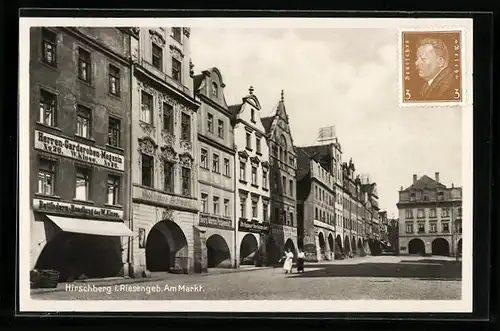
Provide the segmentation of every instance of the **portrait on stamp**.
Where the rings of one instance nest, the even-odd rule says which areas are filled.
[[[424,102],[429,103],[440,102],[462,102],[461,71],[461,53],[460,31],[419,32],[411,31],[404,31],[402,34],[402,67],[403,103]]]

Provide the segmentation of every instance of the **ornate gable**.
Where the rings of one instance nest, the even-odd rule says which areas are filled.
[[[158,146],[153,139],[147,136],[145,137],[137,139],[139,144],[138,149],[139,153],[142,153],[150,156],[154,156],[156,152]]]
[[[190,153],[186,152],[185,152],[179,155],[179,161],[181,165],[181,166],[189,168],[191,168],[193,165],[194,158],[193,157]]]

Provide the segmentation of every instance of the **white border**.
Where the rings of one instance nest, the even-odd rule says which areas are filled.
[[[334,18],[184,18],[170,19],[166,18],[20,18],[19,69],[19,180],[19,270],[19,312],[80,312],[270,312],[444,312],[472,312],[472,154],[472,19],[426,19],[378,18],[374,19]],[[469,102],[461,108],[463,116],[463,163],[463,218],[468,221],[463,222],[463,244],[462,299],[442,301],[410,300],[369,300],[329,301],[279,300],[239,301],[235,300],[191,301],[82,301],[70,300],[66,301],[32,300],[30,296],[29,280],[30,238],[29,160],[30,142],[29,126],[20,124],[29,122],[30,97],[29,82],[30,38],[30,26],[171,26],[253,28],[370,28],[412,28],[450,26],[456,25],[466,30],[467,41],[462,43],[462,51],[467,50],[463,57],[466,61],[461,71],[467,74],[464,91]]]
[[[466,42],[472,37],[472,26],[470,29],[466,29],[461,26],[454,27],[448,25],[444,26],[434,26],[422,28],[404,28],[398,29],[398,63],[399,67],[398,88],[398,93],[399,107],[403,108],[408,107],[422,107],[426,108],[431,107],[461,107],[468,104],[468,94],[466,89],[468,85],[466,81],[467,77],[473,72],[467,70],[469,67],[467,62],[472,62],[472,58],[467,58],[465,52],[466,47],[473,47]],[[448,31],[460,31],[461,73],[460,71],[461,77],[462,101],[458,102],[449,101],[445,102],[436,101],[430,102],[404,102],[402,90],[403,86],[403,67],[402,62],[404,58],[402,40],[403,32],[446,32]]]

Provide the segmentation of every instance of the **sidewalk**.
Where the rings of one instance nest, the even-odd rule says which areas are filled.
[[[244,272],[268,269],[273,267],[264,267],[244,266],[237,269],[223,268],[212,268],[208,270],[208,272],[200,274],[173,274],[165,272],[151,274],[151,277],[147,278],[114,277],[112,278],[79,280],[71,283],[59,283],[56,288],[47,288],[31,289],[31,294],[35,294],[51,292],[59,292],[66,291],[66,285],[79,286],[86,286],[90,285],[101,286],[109,286],[123,284],[129,284],[149,282],[159,281],[169,279],[183,277],[204,276],[208,276],[232,273]]]

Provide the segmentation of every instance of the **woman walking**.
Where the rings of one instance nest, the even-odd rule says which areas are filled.
[[[299,273],[304,271],[304,265],[305,255],[304,253],[300,248],[299,251],[297,258],[297,270]]]
[[[294,255],[291,251],[291,249],[288,249],[286,252],[284,257],[282,258],[285,260],[283,265],[283,269],[285,272],[285,274],[290,273],[292,272],[292,268]]]

